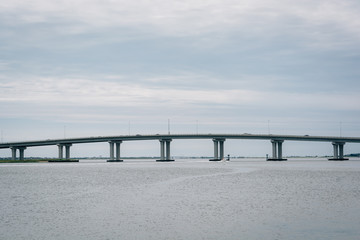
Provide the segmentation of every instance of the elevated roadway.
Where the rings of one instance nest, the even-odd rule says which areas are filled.
[[[29,147],[37,147],[42,146],[57,145],[59,149],[59,158],[64,158],[63,154],[63,150],[65,147],[65,159],[70,159],[70,147],[74,144],[80,144],[104,142],[109,142],[110,146],[110,161],[120,161],[120,144],[125,141],[132,141],[155,140],[160,141],[160,161],[171,161],[170,150],[170,141],[177,139],[212,139],[214,143],[214,158],[211,160],[220,160],[224,158],[224,143],[226,139],[238,139],[261,140],[270,140],[272,144],[272,158],[267,160],[286,160],[282,158],[282,143],[285,141],[305,141],[332,142],[334,149],[334,157],[330,160],[344,160],[344,152],[343,148],[345,143],[351,142],[356,143],[360,143],[360,138],[358,137],[315,136],[303,135],[288,135],[266,134],[254,134],[245,133],[241,134],[164,134],[142,135],[138,134],[134,135],[104,136],[76,138],[53,139],[30,141],[24,141],[0,143],[0,149],[4,149],[8,148],[12,150],[12,158],[16,160],[16,153],[18,150],[20,154],[19,159],[24,159],[24,150]],[[115,158],[114,151],[116,148],[116,156]]]

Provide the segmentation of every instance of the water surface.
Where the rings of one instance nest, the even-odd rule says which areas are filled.
[[[160,163],[153,160],[131,160],[121,163],[107,163],[103,161],[82,161],[78,163],[50,163],[0,164],[0,239],[158,239],[324,239],[358,239],[360,220],[360,161],[331,162],[323,159],[310,159],[290,160],[286,162],[269,162],[253,159],[244,159],[227,162],[208,162],[207,160],[182,159],[169,163]]]

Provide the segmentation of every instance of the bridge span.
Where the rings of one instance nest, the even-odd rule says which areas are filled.
[[[17,160],[17,152],[19,152],[19,159],[23,161],[25,150],[29,147],[47,146],[52,145],[58,146],[58,159],[70,159],[70,149],[73,144],[79,144],[103,142],[108,142],[110,147],[110,157],[109,162],[121,162],[120,153],[120,146],[122,142],[129,141],[156,140],[160,141],[160,159],[156,161],[173,161],[171,157],[170,144],[174,139],[209,139],[213,141],[214,147],[214,157],[209,161],[218,161],[224,159],[224,144],[227,139],[271,140],[270,141],[272,145],[272,157],[266,160],[273,161],[283,161],[285,160],[282,155],[283,141],[307,141],[330,142],[333,146],[333,158],[328,160],[348,160],[344,158],[344,145],[348,142],[360,143],[360,137],[346,137],[324,136],[294,135],[253,134],[243,133],[245,134],[177,134],[131,135],[107,136],[77,138],[53,139],[34,141],[24,141],[16,142],[0,143],[0,149],[11,149],[12,153],[12,159]],[[65,150],[65,157],[64,154],[64,148]]]

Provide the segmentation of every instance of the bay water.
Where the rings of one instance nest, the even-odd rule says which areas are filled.
[[[233,159],[228,162],[210,162],[205,159],[178,159],[174,162],[161,163],[150,159],[126,160],[121,163],[108,163],[103,160],[82,160],[78,163],[52,163],[0,164],[0,239],[16,240],[21,239],[82,239],[86,240],[111,239],[195,239],[300,239],[360,239],[360,158],[341,162],[336,162],[318,159],[291,159],[285,162],[267,162],[262,159]]]

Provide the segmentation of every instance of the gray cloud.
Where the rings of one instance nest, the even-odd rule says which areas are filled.
[[[12,26],[20,24],[33,24],[37,25],[55,23],[55,27],[49,32],[65,35],[82,33],[112,27],[128,27],[152,34],[174,36],[200,36],[208,33],[214,37],[214,33],[230,35],[235,31],[254,36],[271,37],[275,35],[290,34],[306,39],[309,46],[319,48],[337,48],[359,40],[360,36],[358,13],[360,6],[356,1],[301,1],[296,3],[287,1],[237,1],[233,0],[221,1],[142,1],[133,2],[129,1],[61,1],[53,2],[39,0],[28,2],[18,1],[2,2],[1,11],[5,22]]]

